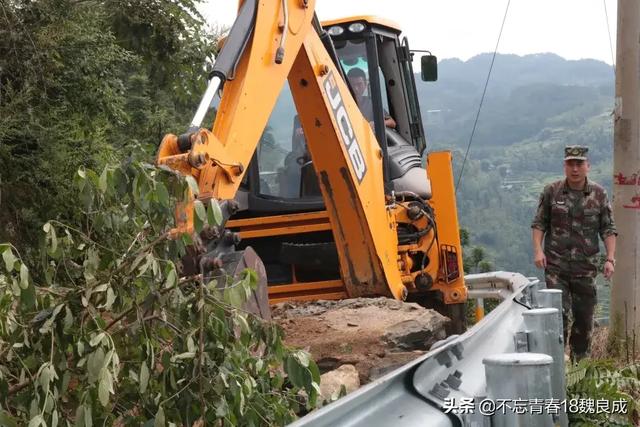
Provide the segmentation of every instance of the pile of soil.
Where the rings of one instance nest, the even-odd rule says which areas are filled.
[[[333,370],[344,364],[355,365],[362,385],[418,357],[429,349],[433,343],[446,337],[445,328],[450,320],[435,311],[413,304],[386,298],[356,298],[336,301],[290,302],[278,304],[272,307],[272,319],[285,330],[285,341],[288,345],[309,351],[323,373]]]

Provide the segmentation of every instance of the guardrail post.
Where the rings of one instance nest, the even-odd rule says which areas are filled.
[[[555,425],[546,405],[552,398],[551,385],[551,368],[553,361],[550,355],[534,353],[507,353],[490,356],[483,360],[487,385],[487,393],[489,401],[495,403],[494,413],[492,419],[492,427],[551,427]],[[497,407],[501,403],[505,403],[501,408]]]
[[[558,310],[559,321],[560,331],[562,332],[563,325],[562,314],[562,291],[558,289],[542,289],[538,291],[537,298],[540,307],[549,308],[554,308]]]
[[[527,311],[522,314],[527,335],[528,347],[529,352],[539,353],[548,355],[552,357],[553,361],[551,368],[551,379],[552,397],[561,401],[566,400],[564,349],[561,316],[556,308],[540,308]],[[559,424],[564,427],[568,426],[568,420],[566,412],[559,410],[555,417],[554,417]],[[544,294],[538,292],[539,296]]]
[[[540,281],[536,279],[536,280],[529,285],[527,289],[527,296],[530,302],[531,307],[539,307],[540,305],[537,297],[540,290],[546,289],[546,283]]]

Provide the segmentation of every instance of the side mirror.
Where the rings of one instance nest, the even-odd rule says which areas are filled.
[[[437,57],[433,55],[423,55],[421,58],[421,79],[424,81],[437,81],[438,76],[437,67]]]

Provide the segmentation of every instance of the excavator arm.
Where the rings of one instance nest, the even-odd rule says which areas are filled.
[[[223,62],[208,90],[209,96],[221,87],[222,95],[212,130],[197,127],[212,99],[205,96],[190,132],[183,136],[166,135],[160,146],[157,162],[194,177],[199,187],[198,199],[206,203],[215,198],[226,208],[225,220],[234,213],[233,202],[282,87],[288,81],[304,133],[331,226],[338,255],[341,277],[349,297],[383,295],[405,300],[411,287],[415,287],[416,277],[429,275],[428,285],[446,280],[443,255],[438,244],[434,216],[425,203],[408,203],[392,194],[385,194],[383,163],[384,154],[370,124],[363,116],[347,85],[331,44],[315,17],[315,0],[291,0],[260,2],[245,0],[241,2],[239,15],[218,59]],[[207,252],[210,258],[222,252],[221,246],[229,247],[235,239],[223,238],[225,233],[219,230],[208,236]],[[193,206],[183,206],[177,216],[181,232],[193,232]],[[416,244],[399,246],[398,223],[407,223],[416,230]],[[454,251],[455,261],[460,264],[459,251]],[[461,302],[466,296],[458,292]]]

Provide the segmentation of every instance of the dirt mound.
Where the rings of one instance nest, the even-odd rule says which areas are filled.
[[[278,304],[272,307],[273,320],[283,327],[285,334],[285,342],[289,345],[308,350],[313,356],[323,373],[345,364],[352,364],[357,368],[362,385],[407,362],[414,359],[429,349],[433,343],[445,337],[445,327],[450,320],[435,311],[413,304],[386,298],[357,298],[337,301],[319,301],[300,303],[289,302]]]

